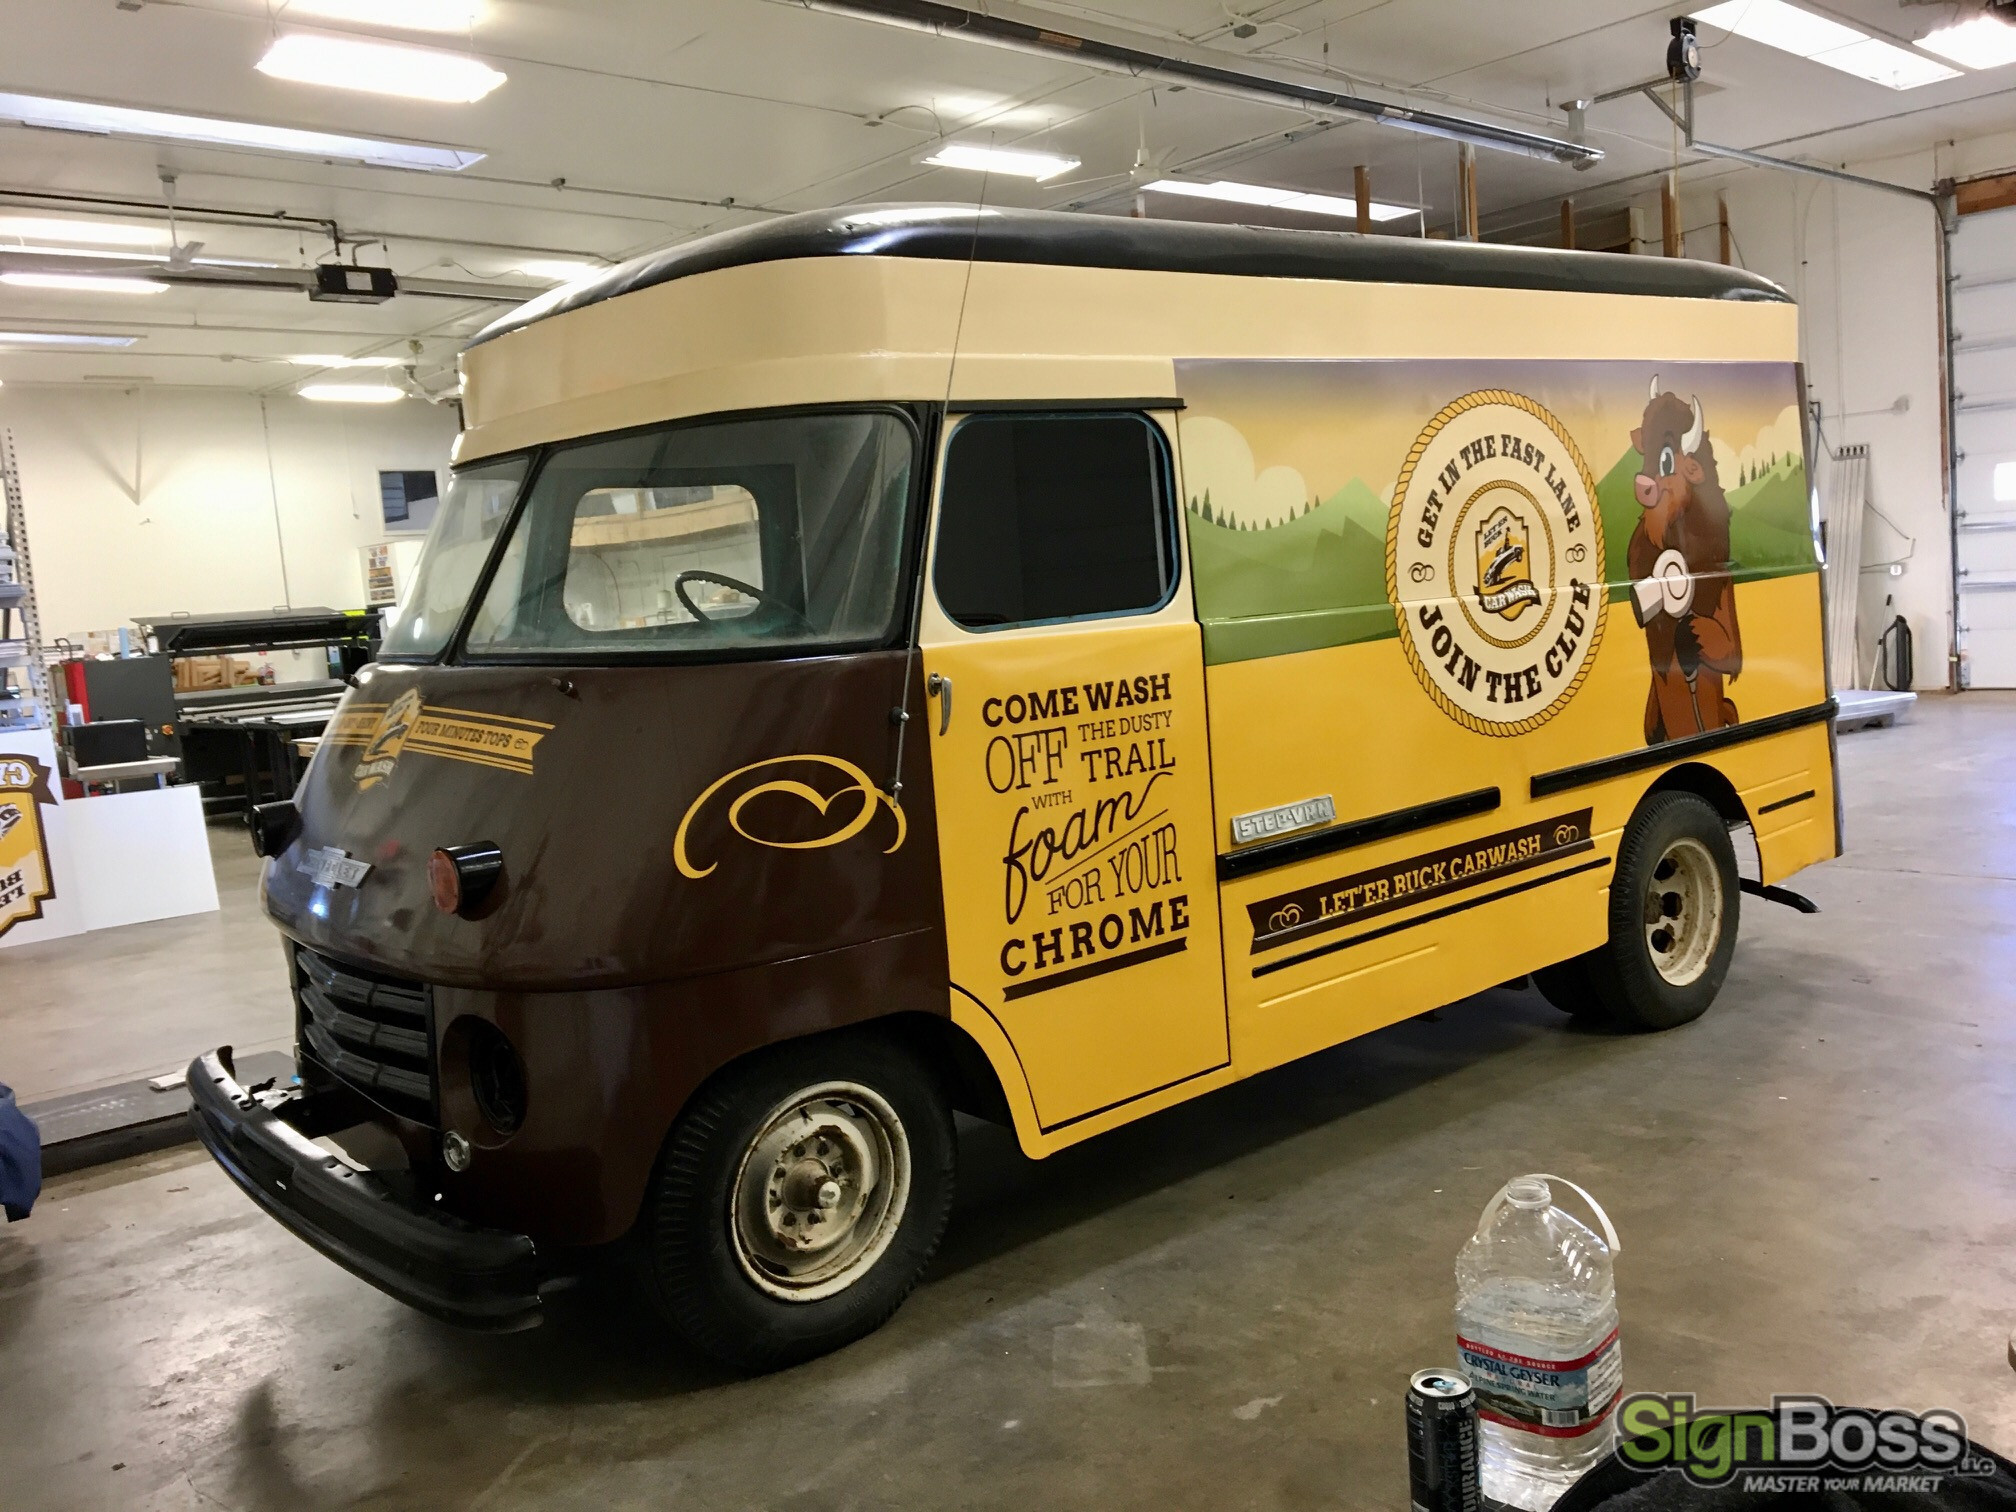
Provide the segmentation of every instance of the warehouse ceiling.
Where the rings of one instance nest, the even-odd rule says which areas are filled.
[[[289,153],[0,126],[0,378],[9,383],[207,385],[283,394],[305,383],[391,379],[445,394],[463,337],[558,278],[695,234],[789,211],[877,199],[976,199],[982,175],[920,162],[947,142],[1035,149],[1080,161],[1043,183],[988,175],[989,202],[1102,211],[1345,228],[1336,218],[1139,192],[1144,162],[1156,172],[1350,196],[1355,164],[1369,165],[1375,199],[1420,213],[1391,227],[1447,226],[1454,215],[1457,146],[1443,139],[1135,78],[811,10],[787,0],[477,0],[475,25],[459,35],[330,18],[328,11],[414,15],[455,0],[6,0],[0,91],[451,148],[478,159],[457,171],[414,171]],[[1593,0],[1286,0],[1235,7],[1206,0],[1052,1],[1038,10],[1060,29],[1128,34],[1135,44],[1549,135],[1568,134],[1564,103],[1659,75],[1671,18],[1691,7]],[[2006,127],[2016,63],[1901,91],[1705,26],[1699,133],[1718,142],[1838,164]],[[1641,97],[1592,108],[1585,139],[1606,155],[1590,169],[1480,150],[1479,193],[1487,232],[1512,235],[1572,194],[1585,215],[1621,204],[1684,154],[1672,125]],[[275,78],[255,67],[277,39],[296,35],[377,40],[470,54],[506,77],[474,104],[435,103]],[[1909,44],[1969,7],[1835,0],[1817,9],[1876,37]],[[337,260],[390,267],[409,291],[381,304],[311,303],[300,270]],[[176,247],[169,289],[144,294],[39,286],[48,271],[144,275]],[[415,368],[321,372],[290,357],[377,358]],[[29,338],[132,337],[129,345],[56,348]],[[124,257],[53,256],[53,248],[118,250]]]

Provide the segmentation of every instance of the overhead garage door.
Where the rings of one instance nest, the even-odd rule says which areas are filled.
[[[1952,407],[1953,442],[1959,459],[1955,472],[1958,587],[1958,646],[1968,687],[2016,688],[2016,206],[1961,216],[1950,244],[1951,326],[1955,338]]]

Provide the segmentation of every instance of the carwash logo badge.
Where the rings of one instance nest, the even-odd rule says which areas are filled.
[[[1775,1395],[1769,1408],[1699,1408],[1690,1394],[1637,1394],[1624,1399],[1618,1410],[1619,1441],[1615,1453],[1622,1466],[1647,1475],[1671,1469],[1703,1488],[1734,1486],[1743,1492],[1784,1493],[1825,1491],[1932,1493],[1948,1478],[1992,1476],[1995,1462],[1971,1448],[1964,1419],[1953,1410],[1936,1408],[1917,1415],[1901,1409],[1838,1407],[1822,1396]]]
[[[1387,584],[1407,658],[1423,687],[1450,718],[1485,735],[1514,735],[1533,729],[1561,710],[1587,675],[1605,625],[1604,545],[1593,477],[1562,424],[1535,401],[1511,391],[1482,389],[1444,406],[1417,438],[1398,479],[1387,533]]]

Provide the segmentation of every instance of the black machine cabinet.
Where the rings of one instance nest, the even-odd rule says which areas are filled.
[[[343,679],[374,658],[381,633],[379,610],[341,611],[318,607],[256,613],[170,616],[135,621],[167,658],[256,654],[276,650],[327,649],[332,677],[308,682],[234,687],[175,694],[185,779],[201,784],[206,813],[246,812],[256,804],[290,797],[305,765],[294,743],[322,734],[347,686]]]

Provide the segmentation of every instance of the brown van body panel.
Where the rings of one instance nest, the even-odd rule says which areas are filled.
[[[633,1224],[663,1140],[687,1099],[716,1069],[768,1045],[901,1012],[948,1013],[943,929],[932,927],[810,956],[646,986],[567,993],[437,991],[438,1035],[466,1014],[496,1023],[520,1050],[528,1074],[528,1112],[525,1124],[509,1141],[487,1143],[479,1133],[477,1155],[466,1172],[437,1172],[445,1206],[471,1223],[528,1234],[542,1245],[587,1246],[619,1238]],[[482,1130],[450,1037],[441,1054],[444,1112],[450,1125]]]
[[[628,1229],[663,1137],[690,1092],[728,1061],[766,1044],[896,1013],[949,1014],[942,903],[928,740],[907,740],[901,813],[882,796],[894,769],[902,650],[781,661],[584,668],[376,666],[347,698],[299,793],[303,833],[266,871],[266,911],[290,939],[332,958],[434,986],[434,1039],[446,1125],[481,1130],[454,1048],[456,1019],[469,1015],[498,1024],[517,1047],[529,1079],[526,1121],[507,1141],[476,1135],[480,1155],[460,1177],[438,1168],[432,1131],[386,1119],[457,1215],[559,1244],[600,1243]],[[426,866],[434,848],[482,841],[502,848],[504,877],[476,918],[444,914],[431,899]],[[358,886],[322,886],[302,869],[309,852],[327,847],[371,865]],[[472,729],[536,734],[519,766],[485,755]],[[403,739],[378,728],[388,708],[406,715]],[[922,674],[912,665],[910,710],[921,725]]]

